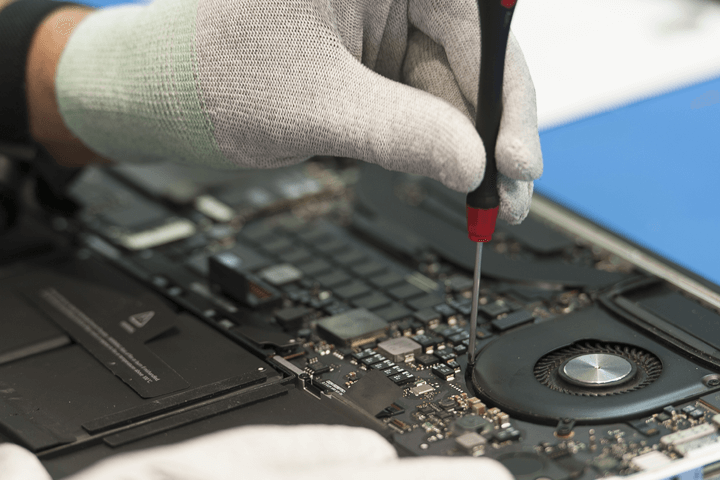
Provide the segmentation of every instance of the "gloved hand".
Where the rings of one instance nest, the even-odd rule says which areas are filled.
[[[51,480],[50,476],[37,458],[29,451],[17,445],[9,443],[0,443],[0,472],[2,472],[1,479],[6,480]]]
[[[491,459],[464,457],[432,457],[399,459],[393,447],[374,431],[360,428],[318,425],[289,427],[275,426],[260,426],[236,428],[198,438],[179,444],[111,457],[65,480],[236,480],[242,478],[270,480],[314,480],[327,476],[329,471],[346,480],[414,480],[418,478],[472,478],[478,480],[513,480],[512,475],[499,463]],[[49,478],[32,454],[14,446],[0,445],[0,469],[3,473],[3,480],[45,480]],[[3,451],[13,453],[27,464],[27,470],[10,470],[10,477],[6,476],[3,460],[8,461],[11,456],[3,455]]]
[[[471,122],[477,97],[480,49],[478,12],[475,0],[157,0],[146,6],[124,6],[100,10],[86,17],[74,31],[62,55],[56,75],[57,101],[66,126],[89,147],[107,158],[123,161],[175,160],[219,166],[224,165],[269,168],[294,164],[314,155],[346,156],[372,162],[386,168],[429,176],[460,192],[477,188],[484,173],[484,147]],[[528,213],[533,181],[541,175],[542,162],[537,125],[534,88],[521,51],[512,35],[508,47],[504,87],[504,113],[496,148],[502,218],[516,224]]]

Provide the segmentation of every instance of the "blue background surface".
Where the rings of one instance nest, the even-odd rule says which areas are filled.
[[[575,122],[540,132],[545,165],[543,177],[536,183],[538,191],[574,210],[720,285],[720,253],[717,248],[720,230],[720,78],[708,81]]]
[[[544,175],[536,184],[537,191],[641,245],[658,253],[720,285],[720,253],[717,248],[720,235],[720,106],[720,77],[715,79],[541,132],[541,139],[545,165]],[[115,0],[83,0],[82,3],[96,7],[138,2]]]

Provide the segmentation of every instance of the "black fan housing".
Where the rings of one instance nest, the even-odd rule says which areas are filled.
[[[598,307],[590,307],[580,311],[540,323],[517,328],[498,337],[483,347],[477,357],[472,382],[476,394],[490,405],[498,407],[517,418],[555,426],[560,418],[572,418],[579,424],[596,424],[623,421],[658,411],[668,405],[674,405],[708,393],[711,389],[702,383],[702,377],[713,372],[693,362],[679,352],[670,350],[645,334],[626,325]],[[630,365],[632,369],[619,380],[601,385],[589,385],[561,375],[562,366],[572,359],[591,354],[602,354],[619,360],[614,363]]]

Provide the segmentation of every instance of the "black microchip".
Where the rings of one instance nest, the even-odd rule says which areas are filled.
[[[460,364],[454,360],[451,360],[447,362],[447,364],[448,366],[457,372],[459,372],[461,369]]]
[[[478,326],[477,332],[476,335],[478,339],[484,339],[492,336],[493,334],[490,330],[489,328]]]
[[[392,303],[391,305],[378,310],[375,313],[380,317],[384,319],[389,322],[397,321],[405,317],[410,316],[412,312],[408,309],[401,305],[396,303]]]
[[[671,416],[665,413],[660,413],[662,414],[657,415],[656,420],[659,422],[663,422],[668,420],[672,417]]]
[[[449,305],[445,303],[444,303],[437,305],[433,308],[445,318],[451,317],[457,313],[455,309]]]
[[[698,419],[702,418],[705,414],[706,413],[699,409],[695,409],[697,410],[693,410],[687,414],[694,419]]]
[[[393,288],[388,291],[388,294],[392,297],[398,300],[405,300],[422,294],[424,292],[417,287],[409,283],[405,283],[401,285]]]
[[[437,416],[444,420],[451,418],[453,415],[451,412],[447,411],[442,411],[437,413]]]
[[[285,251],[289,248],[293,246],[292,240],[282,237],[274,237],[271,241],[267,242],[263,242],[260,246],[266,251],[272,253],[280,253]]]
[[[428,405],[422,405],[418,407],[418,410],[425,415],[434,413],[434,409]]]
[[[445,281],[446,286],[450,288],[454,292],[460,292],[471,289],[473,285],[473,279],[462,275],[454,275]]]
[[[376,292],[371,293],[371,294],[353,299],[351,303],[356,307],[361,308],[365,308],[370,310],[379,308],[388,305],[392,301],[382,293]]]
[[[426,354],[418,356],[415,360],[417,364],[427,367],[439,362],[438,358],[435,355],[431,354]]]
[[[326,288],[331,288],[339,286],[350,282],[352,279],[348,274],[340,270],[339,270],[317,277],[317,281],[321,284],[320,285]]]
[[[412,328],[411,326],[413,322],[410,320],[406,319],[401,321],[396,324],[398,330],[402,332],[410,332]]]
[[[274,315],[276,319],[282,326],[285,330],[295,330],[301,328],[303,319],[313,311],[306,307],[289,307],[291,308],[286,308],[275,311]]]
[[[410,320],[410,325],[411,333],[424,333],[425,329],[425,326],[421,323],[415,320]]]
[[[432,373],[442,379],[447,380],[451,378],[454,378],[455,372],[452,368],[444,364],[440,364],[432,368]]]
[[[649,419],[642,419],[628,422],[630,425],[642,434],[646,436],[653,436],[658,434],[659,432],[658,428],[652,423],[647,423]]]
[[[311,257],[311,253],[305,248],[301,248],[293,247],[279,254],[278,257],[284,262],[292,264],[301,263],[299,262],[305,261]]]
[[[427,335],[417,335],[411,338],[422,346],[424,352],[426,352],[430,349],[434,348],[438,343],[437,339],[431,337]]]
[[[309,302],[311,298],[310,293],[306,290],[300,289],[296,289],[288,292],[288,298],[296,302],[305,303]]]
[[[360,362],[361,363],[366,366],[370,366],[376,363],[382,362],[386,360],[384,356],[377,354],[361,359]]]
[[[503,302],[496,301],[485,305],[479,306],[478,312],[488,319],[493,319],[502,314],[511,312],[507,305]]]
[[[241,236],[254,242],[261,242],[267,240],[269,241],[276,234],[271,227],[266,224],[262,223],[253,223],[255,224],[248,225],[243,228],[240,233]]]
[[[396,365],[388,369],[382,371],[382,373],[389,377],[392,376],[396,375],[405,371],[400,367]]]
[[[409,383],[415,379],[414,375],[413,375],[406,371],[405,371],[389,377],[392,381],[398,385],[403,385]]]
[[[413,314],[413,317],[423,324],[427,325],[433,322],[439,321],[442,315],[433,308],[427,308],[418,311]]]
[[[383,334],[388,328],[387,322],[381,318],[365,309],[355,309],[320,320],[317,324],[318,333],[324,338],[330,341],[345,345],[357,345],[366,343]]]
[[[325,253],[336,253],[344,251],[348,249],[349,245],[341,239],[332,238],[322,242],[316,243],[312,246],[318,250]]]
[[[330,366],[324,364],[320,362],[317,362],[306,367],[315,375],[319,375],[323,373],[329,372],[331,370]]]
[[[318,276],[325,273],[332,271],[333,267],[329,263],[324,260],[320,259],[316,259],[307,263],[303,263],[296,266],[306,275],[313,276]]]
[[[448,327],[436,330],[436,334],[437,333],[443,337],[443,338],[448,339],[454,335],[464,332],[464,331],[461,327],[457,326],[451,326],[453,327]]]
[[[500,331],[504,331],[524,324],[533,321],[534,317],[532,313],[526,310],[521,310],[510,314],[502,319],[493,320],[492,324],[494,328]]]
[[[329,298],[325,299],[315,299],[313,298],[308,302],[309,306],[310,306],[315,309],[320,309],[333,303],[333,299]]]
[[[327,230],[319,226],[314,226],[303,230],[297,234],[300,239],[310,244],[320,243],[327,240],[331,233]]]
[[[359,352],[351,354],[351,357],[358,361],[366,357],[368,357],[373,355],[376,353],[371,349],[366,349]]]
[[[689,405],[682,408],[682,412],[688,414],[696,409],[695,408],[693,405]]]
[[[335,254],[334,257],[335,261],[343,265],[351,265],[356,264],[366,259],[364,253],[356,249],[352,249],[339,254]]]
[[[469,338],[469,333],[465,331],[463,331],[449,337],[448,340],[452,342],[454,344],[460,344],[465,340]]]
[[[412,299],[407,301],[408,306],[415,310],[419,310],[436,306],[439,306],[440,304],[444,305],[444,299],[436,295],[432,294],[428,294],[423,296]]]
[[[384,360],[384,361],[377,363],[371,365],[371,368],[378,370],[385,370],[394,366],[395,366],[395,363],[394,363],[389,360]]]
[[[461,306],[469,306],[473,303],[470,299],[462,297],[458,297],[460,298],[452,299],[448,300],[448,304],[452,307],[456,309],[457,309]]]
[[[358,297],[363,296],[372,292],[371,288],[363,282],[356,280],[349,283],[349,284],[334,288],[334,294],[339,298],[346,300],[352,299]]]
[[[389,418],[401,414],[405,412],[405,408],[397,403],[393,403],[393,404],[386,408],[375,416],[378,418]]]
[[[453,359],[457,356],[454,352],[447,348],[443,349],[442,349],[435,352],[434,355],[441,359],[441,360],[446,362]]]
[[[365,262],[356,266],[352,267],[352,271],[357,275],[363,277],[368,277],[372,276],[377,275],[386,270],[385,266],[379,263],[374,261]]]
[[[334,316],[339,315],[351,309],[347,304],[340,302],[333,302],[323,307],[323,311],[328,314]]]
[[[678,430],[683,430],[691,427],[692,425],[689,421],[681,418],[682,419],[677,420],[676,424],[675,425],[677,426]]]
[[[376,275],[369,279],[369,282],[378,288],[383,289],[400,283],[403,281],[403,277],[397,273],[393,272],[389,272],[381,275]]]
[[[457,355],[461,355],[466,353],[468,348],[468,347],[463,344],[458,344],[460,345],[456,345],[453,349],[453,352]]]

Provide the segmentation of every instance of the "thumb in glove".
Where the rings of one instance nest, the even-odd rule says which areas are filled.
[[[326,476],[328,472],[340,472],[343,478],[349,480],[414,480],[418,478],[475,478],[479,480],[512,480],[512,475],[499,463],[491,459],[434,457],[399,460],[393,447],[377,433],[366,429],[336,425],[274,426],[268,425],[236,428],[201,437],[178,444],[112,457],[73,476],[67,480],[166,480],[236,480],[240,478],[256,478],[266,480],[314,480]]]

